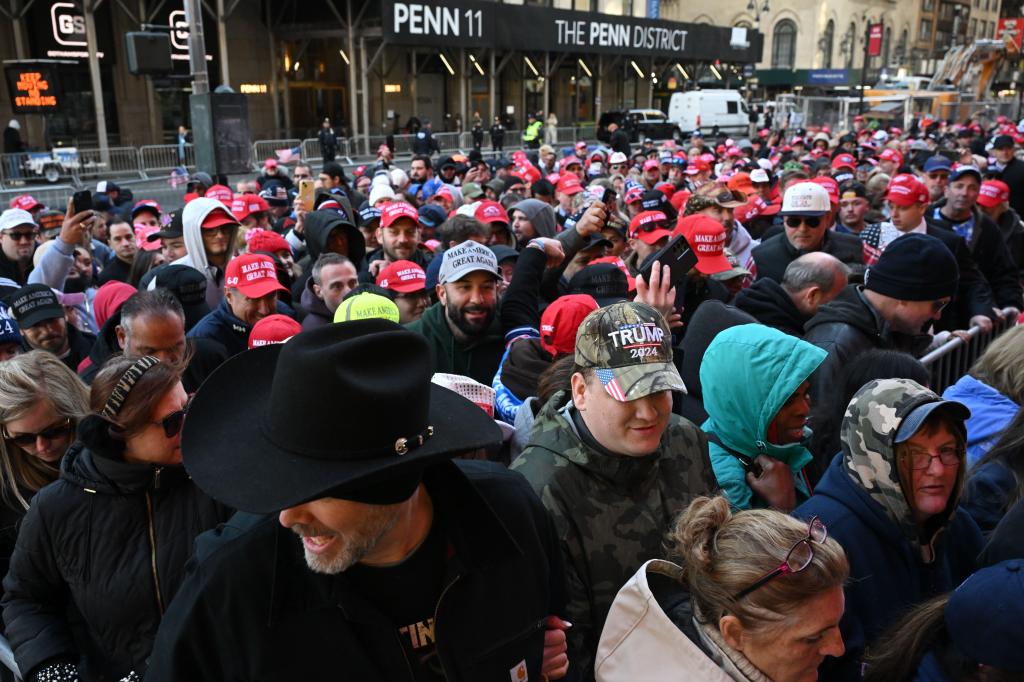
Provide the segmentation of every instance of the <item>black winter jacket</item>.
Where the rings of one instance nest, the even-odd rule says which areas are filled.
[[[1017,264],[1013,261],[1006,243],[998,226],[987,216],[974,207],[974,230],[968,245],[978,268],[990,286],[995,305],[1001,308],[1011,306],[1021,309],[1024,297]],[[953,232],[952,223],[938,211],[945,204],[945,200],[941,200],[927,210],[925,217],[929,225]]]
[[[866,299],[860,285],[850,285],[843,290],[836,299],[821,307],[816,314],[805,326],[804,340],[820,347],[828,352],[828,356],[811,377],[811,395],[825,396],[837,386],[836,380],[842,367],[859,354],[872,349],[891,349],[907,352],[917,357],[924,353],[931,341],[929,334],[910,335],[894,331],[878,312]]]
[[[784,232],[763,240],[761,244],[753,249],[752,254],[756,270],[756,279],[769,278],[781,283],[786,268],[790,262],[807,252],[799,250],[792,245]],[[851,268],[851,281],[861,281],[863,274],[863,244],[857,235],[847,234],[827,230],[820,251],[830,254]]]
[[[358,592],[345,573],[333,576],[312,573],[305,564],[301,542],[272,515],[260,516],[238,513],[225,527],[204,535],[196,542],[196,559],[157,636],[146,679],[150,682],[265,681],[345,679],[363,682],[413,682],[396,629],[374,604],[372,595]],[[522,660],[529,680],[539,680],[546,616],[564,616],[565,593],[562,559],[551,519],[522,476],[493,463],[460,461],[431,467],[424,480],[449,544],[446,586],[436,607],[435,631],[438,655],[448,682],[506,681]]]
[[[798,309],[785,289],[773,279],[763,278],[754,282],[749,288],[741,290],[734,302],[735,306],[756,318],[758,322],[777,329],[787,334],[802,338],[804,333],[804,324],[809,320]]]
[[[21,529],[9,572],[4,580],[3,617],[15,658],[26,679],[43,663],[62,661],[77,663],[81,680],[116,680],[133,670],[142,672],[163,613],[182,582],[195,537],[228,518],[228,511],[210,499],[189,480],[183,467],[129,463],[120,458],[112,441],[103,435],[105,428],[95,426],[99,418],[86,418],[78,432],[94,445],[76,442],[62,460],[60,479],[41,490],[34,498]],[[92,447],[108,453],[101,456]]]
[[[310,212],[304,219],[303,233],[308,254],[298,262],[303,273],[291,286],[292,301],[300,301],[305,287],[311,276],[313,264],[326,249],[330,233],[337,229],[345,233],[348,246],[347,256],[358,271],[365,256],[365,239],[359,230],[336,211],[326,209]]]

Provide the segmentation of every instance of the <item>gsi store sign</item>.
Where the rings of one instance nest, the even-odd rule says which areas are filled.
[[[85,17],[79,2],[57,1],[50,4],[48,11],[49,40],[43,41],[45,46],[45,56],[51,58],[88,59]],[[97,46],[97,57],[103,59],[110,44],[110,19],[109,10],[103,11],[102,5],[96,12]]]

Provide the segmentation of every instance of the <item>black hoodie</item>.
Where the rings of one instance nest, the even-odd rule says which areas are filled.
[[[856,285],[849,285],[833,301],[821,307],[805,326],[804,340],[819,346],[828,352],[828,356],[811,377],[811,395],[824,396],[835,387],[840,368],[846,365],[856,356],[871,349],[895,350],[907,352],[919,358],[927,349],[933,338],[928,334],[911,335],[892,330],[889,324],[864,296],[863,287]]]
[[[197,535],[227,520],[230,511],[210,499],[192,483],[182,466],[159,466],[126,462],[123,458],[123,442],[110,438],[105,421],[91,416],[79,425],[79,440],[62,459],[60,479],[37,493],[24,522],[4,585],[3,612],[6,629],[17,662],[26,679],[45,662],[65,661],[78,664],[81,679],[118,679],[134,670],[142,676],[161,617],[185,576],[185,567]]]
[[[292,286],[292,301],[300,301],[307,281],[310,277],[313,264],[326,249],[329,236],[333,230],[340,229],[345,233],[348,243],[348,251],[346,255],[357,270],[365,258],[365,240],[359,229],[334,210],[326,209],[311,212],[305,216],[303,231],[308,254],[300,262],[303,273]]]
[[[809,319],[800,312],[785,289],[772,279],[762,278],[746,289],[740,291],[735,300],[735,306],[756,318],[758,322],[777,329],[787,334],[802,338],[804,333],[804,325]]]

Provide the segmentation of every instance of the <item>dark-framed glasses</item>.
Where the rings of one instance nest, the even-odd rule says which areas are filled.
[[[46,440],[53,440],[66,434],[72,426],[71,418],[64,418],[58,422],[47,427],[39,432],[33,433],[24,433],[16,435],[11,435],[7,430],[5,426],[3,430],[3,438],[9,442],[23,449],[27,449],[36,445],[37,439],[41,437]]]

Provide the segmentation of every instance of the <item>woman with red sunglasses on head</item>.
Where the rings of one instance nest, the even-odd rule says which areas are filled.
[[[845,650],[838,626],[844,609],[843,585],[849,573],[845,553],[818,518],[806,523],[773,510],[760,509],[732,513],[726,497],[695,498],[677,522],[671,538],[683,565],[660,560],[648,561],[618,593],[603,629],[595,664],[596,682],[671,682],[690,679],[705,682],[812,682],[825,656],[841,656]]]
[[[35,350],[0,363],[0,570],[6,575],[9,558],[13,552],[19,526],[34,496],[40,489],[58,478],[61,459],[73,442],[76,424],[88,413],[88,389],[77,376],[54,355],[46,351]]]
[[[138,359],[114,358],[99,371],[90,388],[90,414],[78,424],[78,438],[61,461],[60,479],[36,495],[23,524],[4,584],[3,611],[6,632],[22,675],[26,680],[99,680],[140,679],[164,610],[182,582],[195,537],[228,518],[228,510],[211,500],[192,483],[181,464],[180,435],[188,401],[177,368],[150,355]]]
[[[962,403],[946,400],[910,379],[880,379],[865,384],[850,401],[841,428],[841,452],[836,455],[821,478],[812,497],[793,512],[802,519],[819,517],[848,553],[851,579],[845,589],[846,611],[840,625],[847,651],[840,659],[826,661],[820,671],[823,680],[860,680],[864,649],[879,641],[882,632],[912,607],[955,587],[974,571],[983,540],[975,521],[958,505],[966,476],[966,420],[971,414]]]

